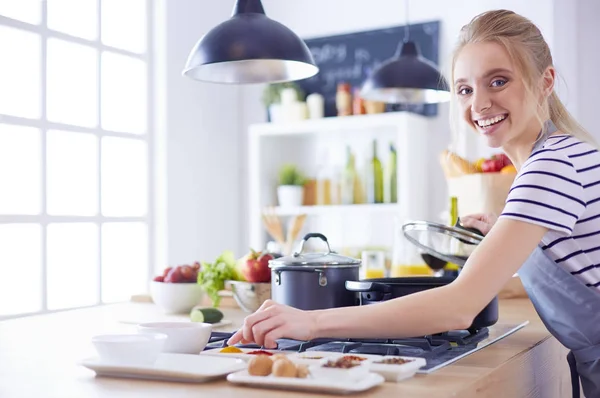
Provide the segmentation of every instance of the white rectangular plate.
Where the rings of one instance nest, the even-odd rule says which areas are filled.
[[[366,391],[379,385],[384,382],[384,377],[378,374],[370,373],[364,378],[352,383],[342,380],[303,378],[273,377],[275,376],[250,376],[246,370],[227,375],[227,380],[232,383],[259,388],[270,389],[277,389],[338,394],[348,394]]]
[[[84,360],[81,365],[93,371],[99,376],[156,380],[200,383],[223,377],[230,373],[239,371],[247,368],[247,362],[234,358],[219,358],[188,354],[161,353],[153,365],[122,365],[102,362],[99,358],[92,358]]]
[[[426,365],[426,359],[416,357],[394,356],[385,356],[369,354],[357,354],[351,353],[343,354],[338,352],[316,351],[306,351],[306,352],[290,354],[289,358],[294,362],[307,365],[317,365],[326,358],[334,359],[343,356],[355,356],[365,358],[365,362],[369,364],[369,368],[370,372],[379,374],[383,376],[387,382],[398,382],[414,376],[417,371],[422,367]],[[397,365],[379,364],[374,363],[386,358],[400,358],[411,361],[406,363]]]

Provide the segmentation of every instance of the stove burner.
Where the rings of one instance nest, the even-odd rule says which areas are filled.
[[[417,372],[422,373],[429,373],[472,353],[483,346],[484,347],[522,328],[528,322],[518,325],[496,325],[494,333],[501,336],[490,340],[490,334],[488,328],[477,330],[459,330],[413,338],[393,339],[345,339],[323,338],[306,341],[302,341],[290,339],[277,339],[278,350],[285,351],[300,352],[323,351],[354,354],[393,355],[419,357],[426,359],[427,365]],[[204,350],[219,349],[227,346],[227,340],[236,332],[213,332]],[[256,344],[249,344],[243,345],[237,344],[239,348],[265,349]]]

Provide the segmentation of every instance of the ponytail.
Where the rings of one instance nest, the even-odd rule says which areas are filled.
[[[577,122],[573,116],[568,111],[559,98],[554,90],[548,99],[548,109],[549,117],[558,130],[566,134],[569,134],[577,138],[582,141],[586,142],[595,147],[600,149],[599,145],[587,130]]]

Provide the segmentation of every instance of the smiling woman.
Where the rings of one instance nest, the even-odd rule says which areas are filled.
[[[312,311],[303,311],[268,301],[255,313],[247,317],[243,327],[230,339],[229,344],[253,341],[273,348],[281,337],[303,340],[323,337],[360,338],[398,338],[432,334],[450,330],[468,328],[477,314],[494,298],[517,270],[537,311],[551,333],[572,352],[568,357],[573,377],[573,396],[579,396],[579,378],[587,397],[600,397],[600,261],[600,246],[596,243],[600,232],[600,155],[588,133],[569,115],[554,90],[556,74],[549,48],[537,27],[524,17],[505,9],[482,13],[463,28],[453,61],[452,88],[454,117],[485,137],[490,147],[503,149],[518,171],[499,219],[485,215],[461,216],[463,226],[476,228],[486,235],[467,260],[458,278],[450,284],[372,305]]]

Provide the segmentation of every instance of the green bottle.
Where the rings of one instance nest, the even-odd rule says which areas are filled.
[[[372,167],[374,183],[374,203],[384,203],[384,193],[383,174],[383,170],[382,165],[380,161],[377,156],[377,141],[373,139],[373,148]]]
[[[397,203],[397,153],[393,143],[390,143],[390,151],[389,164],[388,166],[390,171],[389,176],[390,198],[390,203]]]

